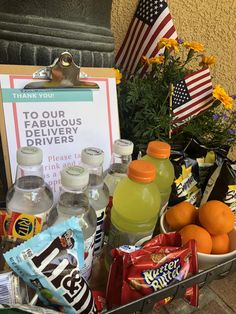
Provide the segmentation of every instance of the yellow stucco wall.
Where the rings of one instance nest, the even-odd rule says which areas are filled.
[[[212,70],[213,84],[221,84],[229,94],[236,94],[236,0],[167,0],[178,35],[180,37],[186,40],[195,40],[201,42],[205,46],[207,54],[215,55],[217,58],[217,64]],[[115,40],[116,52],[120,46],[125,35],[130,21],[134,13],[138,0],[113,0],[112,17],[112,28]]]

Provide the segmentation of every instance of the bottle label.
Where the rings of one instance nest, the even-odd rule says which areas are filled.
[[[50,213],[52,209],[51,207],[49,210],[45,211],[42,213],[35,215],[34,216],[41,218],[41,219],[43,223],[43,225],[47,224],[49,220],[50,216]]]
[[[34,217],[38,217],[42,223],[43,225],[48,224],[49,219],[51,219],[51,214],[50,214],[53,209],[53,207],[52,207],[46,211],[43,212],[35,215],[34,214],[33,212],[20,212],[19,210],[14,211],[13,209],[9,208],[7,209],[10,215],[14,212],[15,212],[25,215],[32,215]]]
[[[113,203],[113,197],[111,196],[109,196],[109,202],[106,208],[105,214],[104,227],[104,234],[105,232],[104,242],[107,243],[107,240],[110,227],[110,223],[111,211]]]
[[[94,251],[94,255],[99,255],[101,252],[103,246],[104,240],[104,224],[105,214],[106,208],[102,208],[104,209],[96,210],[97,219],[97,223],[95,239]]]
[[[95,231],[94,234],[88,238],[84,241],[84,266],[81,270],[81,274],[84,279],[87,280],[90,278],[92,267],[93,257],[94,249]]]

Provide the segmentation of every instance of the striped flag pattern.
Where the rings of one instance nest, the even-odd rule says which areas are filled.
[[[115,66],[129,74],[135,73],[142,56],[155,57],[158,53],[157,44],[162,37],[177,39],[177,34],[167,4],[165,0],[140,0],[135,14],[129,26],[128,31],[121,47],[116,55]],[[142,70],[142,74],[147,70],[147,66],[145,65]]]
[[[187,76],[182,80],[174,84],[174,94],[172,100],[172,106],[173,120],[172,133],[181,126],[187,122],[193,117],[204,111],[210,107],[213,102],[212,87],[212,83],[209,68],[203,68]]]

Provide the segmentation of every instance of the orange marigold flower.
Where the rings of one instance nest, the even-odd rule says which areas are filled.
[[[117,69],[113,68],[115,72],[116,83],[117,85],[121,83],[122,75],[122,73],[118,70],[120,69]]]
[[[192,42],[185,41],[187,42],[183,42],[185,43],[183,44],[185,48],[190,49],[194,50],[192,51],[200,52],[204,51],[204,46],[200,43],[194,41]]]
[[[216,63],[216,57],[214,56],[207,56],[203,55],[202,58],[201,63],[200,61],[199,66],[203,66],[201,67],[213,65]]]
[[[148,57],[144,56],[142,56],[142,62],[147,63],[149,66],[151,64],[150,59]]]
[[[153,57],[149,59],[150,63],[153,64],[162,64],[164,62],[165,58],[164,56],[155,56],[157,57]]]
[[[157,43],[158,50],[162,49],[164,47],[170,50],[174,50],[175,52],[179,52],[179,44],[177,40],[169,38],[161,38],[158,44]]]
[[[158,56],[149,58],[145,56],[143,56],[142,59],[143,62],[149,65],[152,64],[162,64],[164,62],[165,58],[164,56]]]
[[[233,104],[233,98],[228,95],[225,91],[220,85],[216,85],[216,86],[213,91],[213,97],[219,100],[223,104],[225,109],[232,110]]]

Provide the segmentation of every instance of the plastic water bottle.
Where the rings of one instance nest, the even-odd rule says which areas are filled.
[[[21,213],[29,214],[37,216],[42,219],[44,223],[49,223],[48,219],[50,212],[53,207],[53,193],[51,189],[48,184],[44,180],[42,160],[43,162],[43,153],[41,149],[37,147],[22,147],[17,150],[17,166],[15,183],[11,186],[7,193],[6,198],[6,207],[8,212],[10,213],[13,211]]]
[[[57,204],[57,212],[58,216],[55,223],[57,224],[63,222],[73,216],[80,217],[79,221],[84,237],[84,245],[85,249],[84,256],[84,266],[81,270],[82,275],[87,281],[89,278],[91,273],[93,258],[94,247],[94,243],[96,228],[96,214],[93,208],[89,205],[89,201],[86,190],[88,185],[89,179],[89,172],[84,168],[80,166],[69,166],[71,167],[66,167],[60,172],[61,176],[61,183],[59,200]]]
[[[104,239],[104,225],[105,211],[109,201],[109,192],[107,187],[103,179],[103,170],[104,154],[103,150],[98,148],[90,147],[82,150],[81,154],[81,158],[82,166],[88,169],[89,173],[89,182],[87,191],[88,191],[89,200],[90,204],[96,212],[97,220],[97,224],[95,240],[94,255],[100,255],[103,247]]]
[[[132,155],[134,146],[132,142],[128,140],[123,139],[119,139],[113,142],[113,151],[110,166],[104,180],[109,190],[109,195],[112,196],[116,187],[116,186],[121,179],[127,176],[127,171],[129,163],[132,161]]]
[[[121,245],[139,245],[151,238],[155,227],[160,207],[161,198],[155,183],[156,169],[150,162],[142,160],[136,160],[131,162],[128,168],[128,177],[119,182],[115,190],[113,197],[113,205],[111,213],[111,226],[109,231],[106,255],[106,265],[110,263],[110,252],[112,248],[118,247]]]
[[[147,153],[141,160],[146,160],[150,162],[155,166],[157,174],[155,181],[160,192],[161,198],[161,205],[160,216],[164,212],[168,204],[169,199],[171,191],[171,187],[173,183],[175,175],[174,172],[174,167],[169,159],[171,150],[171,146],[167,143],[159,141],[151,141],[148,145],[146,153]]]
[[[132,155],[134,146],[132,142],[128,140],[123,139],[119,139],[113,142],[113,151],[110,166],[105,176],[104,182],[107,186],[109,190],[109,203],[106,210],[105,225],[105,233],[107,236],[110,226],[110,214],[112,206],[112,200],[114,191],[117,185],[123,178],[127,177],[127,170],[129,165],[132,160]]]

